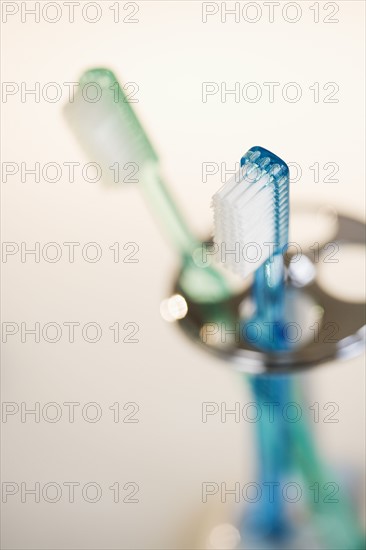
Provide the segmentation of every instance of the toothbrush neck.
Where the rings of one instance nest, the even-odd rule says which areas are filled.
[[[265,323],[271,325],[267,328],[277,333],[276,327],[278,328],[283,324],[285,315],[284,306],[285,276],[285,268],[282,254],[278,253],[270,258],[256,271],[253,286],[253,297],[256,308],[256,319],[261,325]],[[276,349],[279,343],[274,341],[273,348]]]

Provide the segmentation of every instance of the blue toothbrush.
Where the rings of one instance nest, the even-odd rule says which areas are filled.
[[[286,163],[272,153],[260,147],[253,147],[241,158],[241,169],[213,197],[216,244],[230,251],[240,246],[240,256],[231,254],[221,255],[228,267],[243,277],[254,273],[252,297],[253,314],[242,322],[249,341],[256,341],[257,347],[268,352],[285,351],[291,348],[284,329],[286,324],[285,305],[285,270],[283,257],[288,241],[289,207],[289,171]],[[293,382],[290,376],[275,374],[249,377],[250,387],[255,400],[263,412],[268,404],[274,405],[272,419],[263,415],[257,424],[259,485],[271,484],[272,492],[264,491],[254,511],[243,519],[243,534],[262,539],[268,548],[282,548],[290,543],[294,528],[286,512],[281,488],[291,473],[298,472],[307,483],[323,484],[328,481],[325,468],[317,455],[311,432],[304,420],[292,425],[283,418],[282,410],[296,395]],[[330,507],[323,503],[318,504],[308,503],[313,515],[313,522],[319,529],[327,547],[360,550],[364,547],[364,537],[347,496],[340,490],[339,502]],[[246,257],[249,247],[257,249],[257,256]]]
[[[232,270],[244,277],[254,272],[253,297],[254,314],[247,320],[243,320],[248,337],[252,342],[255,338],[257,347],[268,351],[285,350],[288,346],[283,330],[284,318],[284,289],[285,279],[283,255],[288,239],[289,201],[289,171],[287,166],[279,157],[260,147],[252,147],[241,160],[241,169],[213,198],[216,244],[229,250],[233,250],[240,246],[240,258],[229,253],[225,259]],[[283,405],[289,402],[291,390],[289,376],[264,376],[250,377],[251,391],[261,410],[265,410],[265,403],[276,403],[272,422],[262,416],[258,423],[257,437],[258,441],[259,479],[261,487],[271,484],[272,492],[266,490],[255,511],[251,516],[251,530],[275,539],[286,537],[289,531],[281,493],[281,486],[290,466],[288,458],[289,435],[287,426],[281,415]],[[256,256],[246,257],[250,247],[256,252]]]

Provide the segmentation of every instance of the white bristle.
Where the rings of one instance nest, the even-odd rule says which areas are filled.
[[[272,248],[268,243],[275,243],[275,207],[274,186],[269,183],[270,177],[267,172],[248,162],[213,196],[214,220],[214,240],[219,248],[220,259],[224,265],[245,278],[259,268],[270,256]]]
[[[116,174],[120,174],[121,180],[132,170],[134,164],[138,173],[148,162],[155,160],[155,156],[143,130],[127,102],[120,100],[117,104],[114,100],[114,96],[109,87],[105,85],[102,89],[102,94],[99,100],[95,102],[87,101],[80,89],[75,95],[72,102],[68,103],[64,109],[65,116],[74,133],[84,148],[90,160],[97,163],[101,166],[104,181],[116,182],[115,178]]]

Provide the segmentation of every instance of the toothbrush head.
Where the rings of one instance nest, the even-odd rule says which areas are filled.
[[[84,148],[89,158],[98,163],[101,167],[104,180],[116,183],[115,174],[119,174],[124,168],[129,174],[135,165],[135,171],[142,170],[147,163],[157,163],[157,156],[152,146],[130,104],[133,100],[130,88],[128,97],[111,71],[104,68],[88,70],[82,75],[76,92],[72,100],[65,106],[64,111],[65,116],[74,133]]]
[[[284,251],[288,241],[289,199],[289,170],[287,164],[274,154],[261,147],[255,147],[251,148],[241,159],[241,166],[239,170],[213,197],[214,219],[214,240],[220,251],[222,262],[234,272],[245,277],[257,270],[266,260]]]

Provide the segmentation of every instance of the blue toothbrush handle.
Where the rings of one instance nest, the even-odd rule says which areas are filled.
[[[282,415],[283,407],[290,401],[291,385],[290,378],[286,376],[263,376],[250,377],[249,381],[252,394],[261,414],[260,418],[256,425],[258,468],[258,480],[262,495],[249,520],[249,527],[253,534],[275,538],[285,537],[291,528],[286,515],[282,493],[283,482],[288,476],[291,465],[290,435],[287,424]]]

